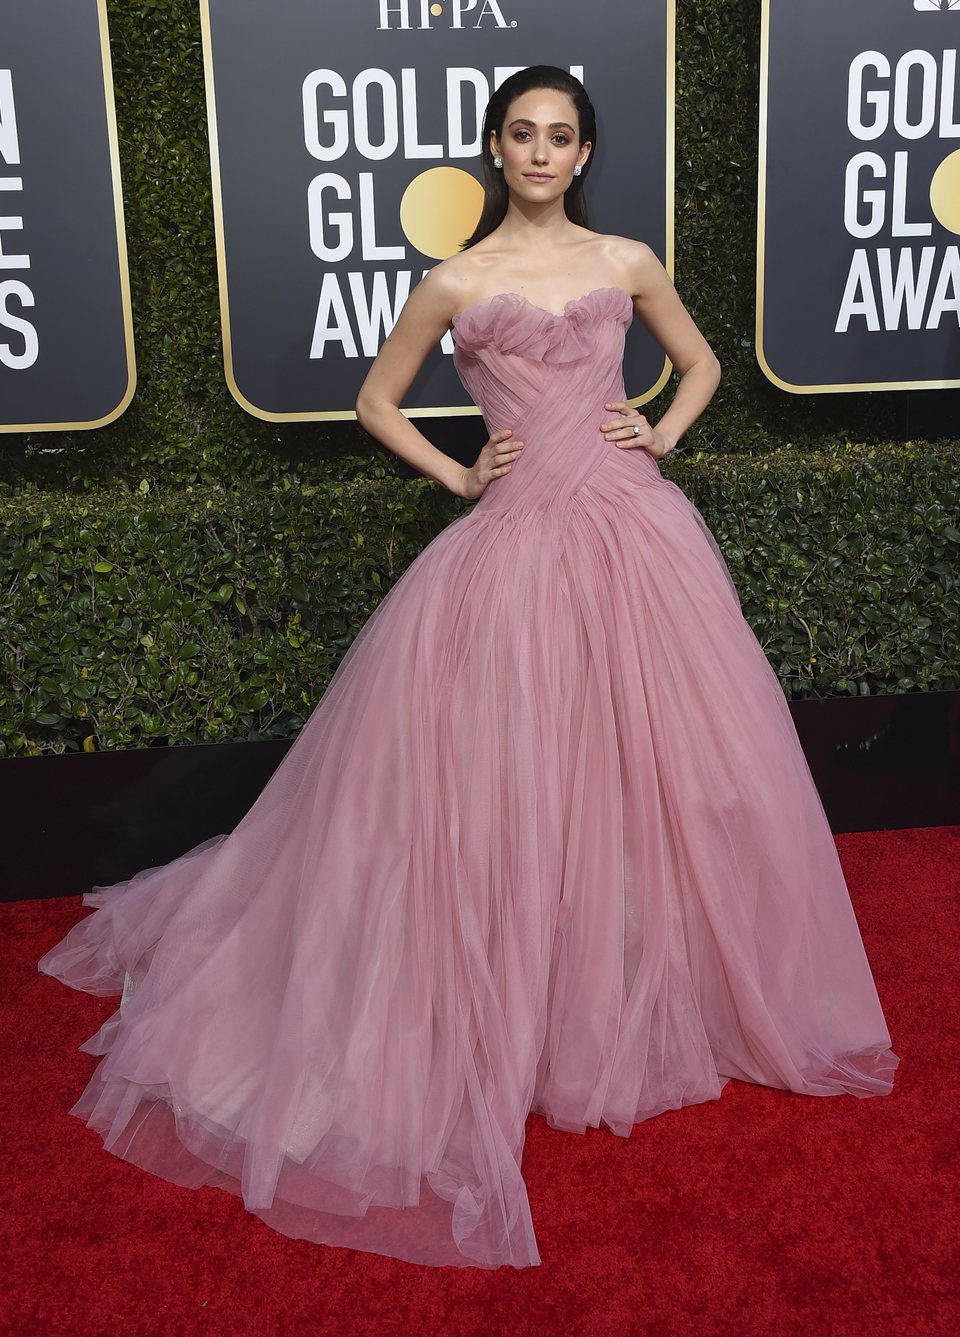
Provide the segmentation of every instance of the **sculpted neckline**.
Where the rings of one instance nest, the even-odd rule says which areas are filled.
[[[614,286],[605,286],[592,289],[586,293],[571,299],[565,304],[563,312],[557,313],[532,302],[522,294],[511,292],[497,293],[470,303],[451,318],[451,326],[466,314],[495,300],[511,299],[519,302],[542,314],[555,320],[564,320],[575,308],[598,294],[612,292],[619,293],[632,304],[632,299],[625,289]]]

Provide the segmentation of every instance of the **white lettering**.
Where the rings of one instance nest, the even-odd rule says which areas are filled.
[[[490,95],[489,86],[485,77],[477,70],[466,68],[449,68],[447,73],[448,145],[448,156],[452,158],[474,157],[481,151],[480,138],[484,110]],[[473,91],[472,106],[470,110],[474,136],[468,141],[464,137],[462,91],[464,85],[470,85]]]
[[[410,29],[412,25],[410,21],[410,8],[408,0],[380,0],[380,21],[377,27],[382,30],[388,29],[394,26],[398,29]],[[430,0],[418,0],[419,12],[419,28],[428,30],[431,26],[430,17]],[[390,24],[391,15],[396,15],[400,21],[395,25]]]
[[[309,357],[322,358],[326,344],[331,341],[340,344],[344,357],[355,359],[358,355],[357,346],[351,327],[345,303],[341,292],[337,275],[331,271],[323,275]]]
[[[472,157],[479,153],[483,111],[492,90],[524,66],[494,66],[491,78],[477,68],[456,66],[439,72],[428,66],[401,68],[399,84],[387,71],[377,68],[360,71],[351,85],[336,71],[324,68],[314,70],[305,77],[301,88],[304,145],[309,155],[321,162],[341,161],[352,149],[370,161],[381,161],[399,152],[406,161]],[[446,101],[446,145],[420,133],[419,108],[423,100],[421,80],[443,79],[438,98]],[[570,72],[582,80],[583,66],[571,65]],[[444,122],[437,116],[436,127],[430,122],[434,135]]]
[[[869,330],[879,330],[880,325],[869,267],[868,255],[865,249],[857,248],[853,255],[835,327],[837,333],[846,332],[853,316],[864,316]]]
[[[892,236],[929,236],[932,232],[932,224],[928,222],[908,223],[905,218],[907,190],[907,180],[909,165],[909,152],[905,150],[894,153],[893,192],[893,209]]]
[[[874,178],[881,179],[886,177],[886,165],[881,155],[868,151],[863,151],[852,158],[847,165],[845,180],[844,205],[844,221],[847,232],[853,237],[866,238],[876,235],[882,229],[885,212],[885,194],[883,190],[861,190],[860,181],[861,172],[866,169],[873,173]],[[870,206],[871,211],[867,221],[860,223],[858,207],[861,201]]]
[[[956,103],[956,81],[957,49],[950,49],[943,52],[943,82],[940,109],[939,137],[943,139],[960,137],[960,123],[954,114]]]
[[[497,0],[452,0],[453,18],[451,25],[452,29],[461,29],[465,26],[463,20],[465,16],[472,15],[477,10],[476,21],[472,26],[479,29],[482,25],[485,17],[491,17],[495,26],[499,28],[506,28],[510,26],[503,15]]]
[[[371,172],[358,173],[362,256],[366,260],[384,260],[393,259],[402,260],[405,256],[405,248],[401,245],[378,245],[375,236],[375,224],[376,214],[373,182],[375,178]]]
[[[960,138],[956,107],[956,78],[957,50],[952,48],[937,54],[915,48],[901,55],[892,74],[889,60],[881,51],[862,51],[851,62],[848,73],[847,122],[849,131],[857,140],[868,141],[880,138],[890,127],[892,102],[892,123],[897,135],[908,140],[918,140],[932,133],[937,127],[941,138]],[[910,120],[909,103],[916,81],[914,71],[919,71],[919,106],[916,120]],[[877,86],[889,82],[892,76],[893,88]]]
[[[8,69],[0,69],[0,155],[7,165],[18,165],[20,161],[20,154],[12,82],[12,71]]]
[[[865,151],[854,156],[847,165],[845,177],[844,200],[844,223],[849,235],[861,238],[870,238],[880,232],[886,220],[886,189],[867,190],[861,188],[861,174],[866,171],[872,172],[874,179],[884,180],[887,176],[887,167],[883,157],[873,152]],[[932,223],[928,221],[907,222],[906,216],[909,164],[909,153],[905,149],[894,153],[891,194],[891,235],[896,236],[929,236],[932,232]],[[859,207],[862,203],[870,208],[869,216],[861,222]]]
[[[320,87],[329,87],[335,97],[343,97],[346,93],[346,83],[336,71],[321,69],[309,73],[303,83],[302,93],[305,148],[313,157],[321,161],[334,161],[343,156],[349,146],[349,124],[346,110],[325,110],[322,119],[324,124],[333,127],[333,141],[327,145],[320,141],[320,125],[317,92]]]
[[[412,277],[410,270],[401,270],[389,275],[385,271],[347,273],[346,278],[349,288],[349,307],[354,316],[360,337],[358,345],[348,310],[348,301],[341,286],[341,278],[334,272],[325,273],[322,281],[310,352],[310,358],[323,358],[326,344],[337,344],[344,358],[375,357],[386,336],[391,333],[410,292]],[[453,341],[449,329],[440,340],[440,349],[449,355],[454,350]],[[392,293],[389,287],[391,280],[395,285]],[[371,284],[369,296],[365,284]],[[423,270],[421,277],[430,271]]]
[[[897,63],[894,88],[894,125],[898,134],[905,139],[921,139],[931,132],[936,121],[937,103],[938,68],[936,60],[931,53],[918,49],[905,53]],[[908,104],[912,72],[915,68],[921,71],[921,97],[920,116],[918,122],[910,122],[908,114]]]
[[[876,251],[876,275],[870,270],[871,253],[860,247],[853,254],[835,328],[836,333],[847,332],[852,318],[861,317],[868,331],[919,330],[924,327],[923,316],[937,259],[937,247],[926,246],[917,251],[905,246],[899,250],[895,275],[891,248],[881,248]],[[960,247],[952,245],[945,248],[941,260],[925,326],[929,330],[938,328],[945,312],[955,314],[960,329]]]
[[[323,192],[329,189],[338,200],[349,200],[351,196],[350,186],[343,177],[332,173],[325,173],[312,178],[307,191],[308,229],[311,250],[320,259],[328,263],[333,263],[349,256],[353,248],[353,219],[349,212],[325,212]],[[337,230],[336,241],[331,244],[327,242],[325,229],[326,225]]]
[[[357,150],[366,158],[377,161],[391,157],[397,150],[399,142],[399,129],[396,82],[386,70],[374,68],[363,71],[354,82],[353,93],[354,133]],[[377,145],[371,139],[368,92],[371,88],[379,91],[379,109],[383,124],[383,140]]]
[[[391,4],[389,0],[380,0],[380,18],[379,29],[386,29],[390,27],[390,14],[396,14],[400,20],[396,26],[400,29],[410,29],[408,0],[398,0]]]
[[[396,274],[397,284],[392,301],[388,291],[386,273],[376,271],[373,275],[372,291],[368,303],[364,288],[364,274],[355,272],[348,275],[352,299],[360,334],[361,347],[364,356],[375,357],[383,339],[391,333],[402,308],[409,294],[411,277],[410,271],[401,271]]]
[[[30,267],[30,257],[26,254],[3,254],[3,239],[0,235],[0,269],[26,269]],[[0,216],[0,234],[5,230],[14,231],[21,231],[23,227],[23,216]]]
[[[942,315],[946,312],[952,312],[956,315],[958,328],[960,328],[960,247],[952,245],[947,248],[944,264],[941,268],[926,325],[927,329],[938,329]],[[952,289],[952,297],[947,296],[948,284]]]
[[[38,335],[34,325],[11,312],[8,307],[8,298],[19,298],[21,307],[32,308],[35,303],[32,291],[17,279],[0,282],[0,329],[6,329],[23,336],[24,348],[21,353],[14,353],[8,343],[0,343],[0,364],[16,371],[34,366],[38,357]]]
[[[919,272],[914,276],[914,252],[908,248],[901,248],[895,281],[892,272],[892,255],[889,248],[881,248],[877,253],[881,300],[883,309],[884,327],[887,331],[900,329],[903,305],[906,300],[906,329],[917,330],[921,328],[923,311],[925,307],[936,250],[935,246],[928,246],[921,249]]]
[[[419,142],[418,130],[416,70],[412,68],[403,68],[401,72],[402,106],[405,157],[409,159],[440,158],[443,154],[443,145],[438,143],[423,144]]]
[[[867,141],[879,138],[885,131],[889,114],[889,92],[877,89],[864,94],[863,77],[866,70],[873,70],[882,78],[890,77],[890,63],[880,51],[864,51],[854,58],[850,65],[848,81],[848,127],[851,134],[859,140]],[[865,106],[874,109],[873,119],[865,120],[862,113]]]

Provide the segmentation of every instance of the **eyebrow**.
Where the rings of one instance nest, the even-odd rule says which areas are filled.
[[[515,118],[510,124],[509,128],[517,124],[522,124],[530,126],[534,126],[535,122],[526,118]],[[566,128],[573,133],[573,127],[565,122],[551,122],[548,128]]]

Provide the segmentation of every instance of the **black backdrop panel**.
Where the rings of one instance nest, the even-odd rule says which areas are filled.
[[[764,0],[760,184],[758,218],[758,358],[766,375],[782,388],[799,392],[960,386],[960,69],[960,9],[905,0]]]
[[[129,403],[135,384],[132,324],[122,212],[105,0],[4,0],[0,7],[0,431],[93,428],[115,419]]]
[[[445,224],[480,179],[479,128],[487,96],[514,69],[537,63],[559,65],[582,77],[599,115],[598,145],[586,190],[593,229],[644,239],[672,271],[673,0],[608,0],[589,6],[578,0],[457,0],[434,6],[416,0],[363,0],[335,7],[312,0],[202,0],[226,366],[231,392],[248,411],[269,419],[352,418],[357,391],[406,294],[443,255],[443,237],[469,235],[480,208],[460,232]],[[451,364],[452,340],[448,333],[404,401],[410,414],[473,411]],[[628,395],[650,397],[670,373],[660,347],[638,322],[629,333],[625,370]]]

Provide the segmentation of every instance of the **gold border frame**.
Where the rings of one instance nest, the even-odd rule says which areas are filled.
[[[209,0],[199,0],[201,25],[216,248],[224,375],[229,391],[238,404],[254,417],[271,422],[310,421],[356,421],[356,410],[340,410],[315,412],[275,413],[264,410],[253,404],[238,387],[233,370],[223,220],[211,29],[210,25]],[[666,0],[667,11],[666,72],[666,170],[665,174],[666,216],[665,241],[667,273],[674,279],[675,209],[675,74],[676,0]],[[407,418],[477,416],[482,411],[475,405],[400,409]],[[663,369],[658,378],[648,390],[627,400],[633,406],[648,402],[657,395],[667,382],[672,370],[672,362],[665,356]]]
[[[876,390],[919,389],[942,389],[960,387],[960,380],[929,380],[866,382],[802,385],[790,383],[777,376],[768,363],[763,348],[764,282],[766,207],[767,126],[769,73],[770,13],[771,0],[761,0],[760,100],[759,117],[758,188],[756,248],[755,351],[759,366],[768,380],[781,389],[795,394],[832,393]]]
[[[102,63],[104,99],[116,228],[117,251],[124,331],[124,341],[128,370],[127,386],[117,406],[102,418],[86,421],[15,424],[0,423],[1,433],[66,430],[87,430],[103,426],[115,420],[126,410],[134,396],[137,380],[132,310],[124,216],[114,89],[110,53],[106,0],[95,0],[97,11]]]

